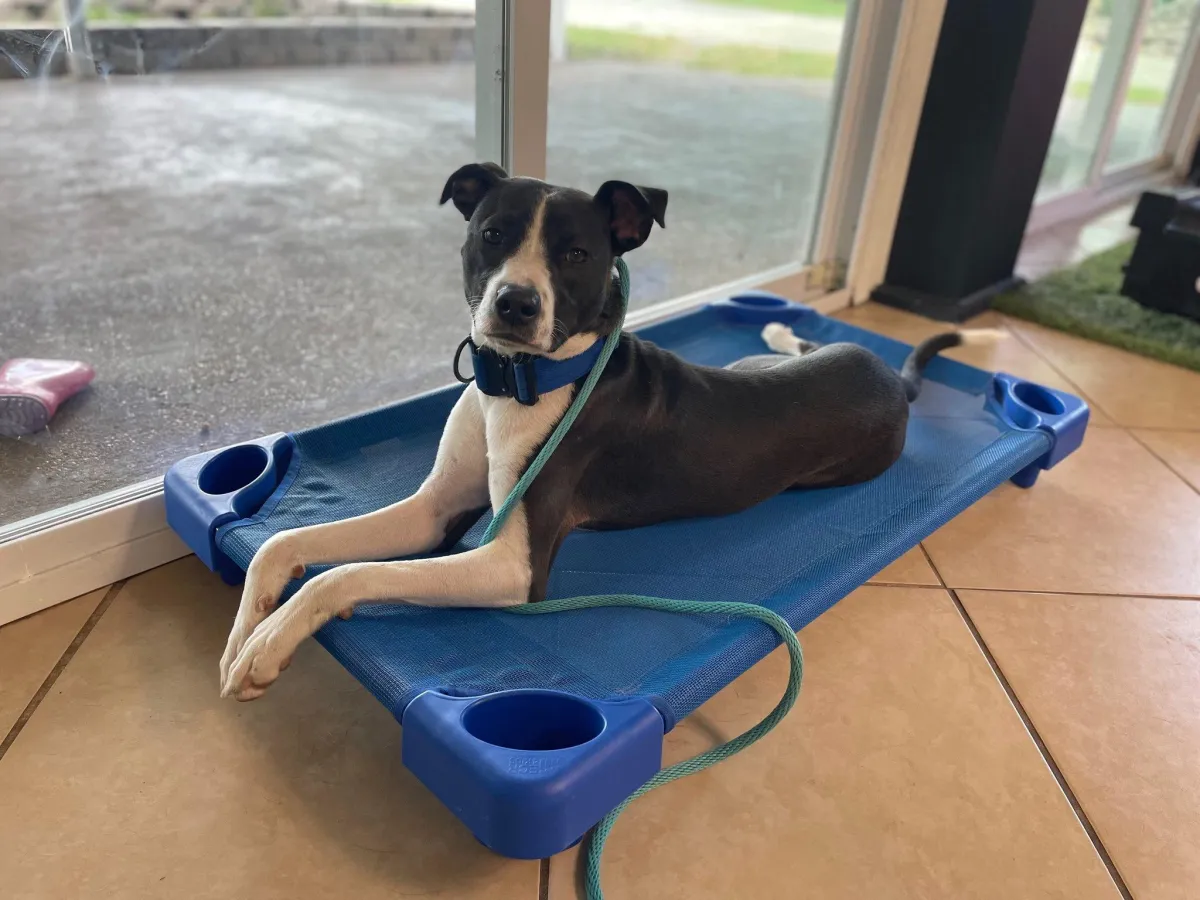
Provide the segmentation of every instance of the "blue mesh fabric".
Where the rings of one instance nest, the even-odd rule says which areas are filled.
[[[925,389],[913,409],[904,456],[885,474],[870,483],[838,489],[788,492],[736,516],[675,522],[626,531],[573,534],[565,541],[551,574],[549,597],[628,592],[691,600],[741,601],[767,604],[798,630],[949,519],[1048,451],[1049,439],[1041,433],[1013,430],[983,408],[989,374],[939,357],[927,370]],[[537,617],[478,610],[433,610],[399,604],[361,606],[350,621],[335,619],[318,632],[320,642],[399,718],[411,699],[428,688],[463,697],[519,687],[557,688],[596,698],[638,694],[652,699],[672,726],[772,649],[778,643],[770,631],[752,623],[611,607]],[[217,535],[221,550],[243,568],[270,534],[289,528],[364,513],[412,494],[431,467],[441,430],[459,389],[448,389],[295,435],[297,449],[284,482],[256,516],[230,524]],[[702,310],[644,330],[642,335],[699,363],[720,365],[762,350],[758,326],[727,323],[713,310]],[[864,344],[898,367],[908,346],[821,316],[797,324],[798,335],[826,343],[844,339]],[[457,549],[475,545],[486,525],[485,517]]]

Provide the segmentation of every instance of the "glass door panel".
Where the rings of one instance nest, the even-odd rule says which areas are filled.
[[[1088,182],[1109,115],[1118,96],[1123,68],[1140,11],[1141,0],[1091,0],[1072,62],[1066,92],[1061,102],[1051,142],[1038,190],[1038,200],[1079,189]]]
[[[1196,0],[1154,0],[1150,8],[1136,53],[1129,83],[1117,121],[1112,143],[1104,168],[1106,172],[1155,158],[1162,152],[1163,118],[1181,60],[1188,43],[1190,28],[1196,7]]]
[[[1191,53],[1199,0],[1091,0],[1077,47],[1038,190],[1039,202],[1068,194],[1102,191],[1123,177],[1121,171],[1163,157],[1170,111],[1180,104],[1170,102],[1182,86],[1176,85],[1192,65]],[[1190,109],[1191,98],[1183,98],[1182,110]]]
[[[613,177],[670,191],[666,227],[630,256],[634,306],[642,306],[803,260],[818,210],[823,165],[836,105],[835,81],[843,35],[851,18],[843,1],[698,3],[681,0],[569,0],[562,12],[563,25],[552,45],[548,122],[547,176],[550,181],[592,190]]]
[[[460,263],[462,219],[436,203],[447,175],[475,155],[471,6],[431,16],[390,4],[277,0],[115,0],[85,9],[95,78],[71,79],[55,5],[44,4],[36,20],[0,31],[0,188],[5,200],[4,238],[0,241],[0,363],[12,356],[84,360],[97,370],[93,386],[64,405],[45,431],[21,439],[0,438],[0,526],[156,476],[185,455],[260,435],[318,424],[448,382],[450,353],[465,332]]]

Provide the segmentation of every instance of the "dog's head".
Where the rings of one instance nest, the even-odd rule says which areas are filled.
[[[578,190],[554,186],[535,179],[509,176],[498,165],[488,163],[465,165],[448,178],[440,202],[451,201],[469,223],[462,251],[464,287],[472,315],[472,337],[477,345],[487,345],[504,354],[572,355],[585,347],[565,346],[572,337],[607,334],[615,326],[620,302],[611,278],[614,257],[644,244],[655,221],[663,227],[667,192],[618,181],[605,182],[594,196]]]

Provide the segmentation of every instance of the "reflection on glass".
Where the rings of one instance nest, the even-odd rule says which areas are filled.
[[[667,228],[630,256],[635,306],[692,292],[802,259],[818,205],[819,181],[834,108],[834,77],[846,14],[845,0],[812,0],[802,3],[683,3],[673,0],[610,3],[605,0],[570,0],[565,9],[566,32],[562,51],[552,62],[549,99],[547,176],[551,181],[593,190],[610,177],[669,190]]]
[[[1128,89],[1118,119],[1111,148],[1103,170],[1110,171],[1155,158],[1162,150],[1163,114],[1180,61],[1187,44],[1190,24],[1196,7],[1196,0],[1154,0],[1137,52]]]
[[[1130,39],[1141,0],[1091,0],[1073,57],[1066,90],[1061,102],[1038,190],[1038,199],[1077,189],[1085,184],[1118,83],[1125,50]]]
[[[64,405],[45,431],[20,440],[0,438],[0,526],[160,474],[171,462],[203,449],[326,421],[450,381],[449,356],[465,331],[459,254],[464,222],[436,202],[449,172],[474,157],[474,80],[470,2],[433,16],[378,0],[112,0],[85,9],[96,78],[69,79],[57,4],[30,2],[0,8],[5,17],[29,9],[33,17],[0,25],[0,183],[5,209],[0,254],[0,363],[11,357],[83,360],[97,370],[93,386]]]

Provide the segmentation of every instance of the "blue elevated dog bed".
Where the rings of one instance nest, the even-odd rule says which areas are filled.
[[[351,619],[329,621],[316,638],[404,724],[403,760],[491,849],[523,859],[548,856],[572,844],[659,768],[663,734],[778,645],[776,634],[754,622],[715,615],[691,616],[645,609],[599,608],[533,616],[474,609],[432,609],[398,604],[360,606]],[[904,454],[882,477],[854,487],[787,492],[733,517],[679,521],[624,531],[574,533],[564,542],[551,573],[548,598],[635,593],[682,600],[735,601],[765,605],[798,630],[969,505],[1009,479],[1024,487],[1081,444],[1089,412],[1081,399],[1019,379],[938,358],[927,367],[923,393],[913,406]],[[168,520],[208,566],[232,583],[239,581],[258,547],[280,530],[362,514],[411,495],[430,470],[447,415],[462,388],[455,386],[304,432],[276,435],[183,459],[165,477]],[[765,350],[759,333],[766,322],[786,322],[806,341],[859,343],[899,368],[910,347],[773,296],[755,293],[732,298],[639,330],[640,335],[697,363],[718,366]],[[476,546],[488,521],[486,515],[452,552]]]

